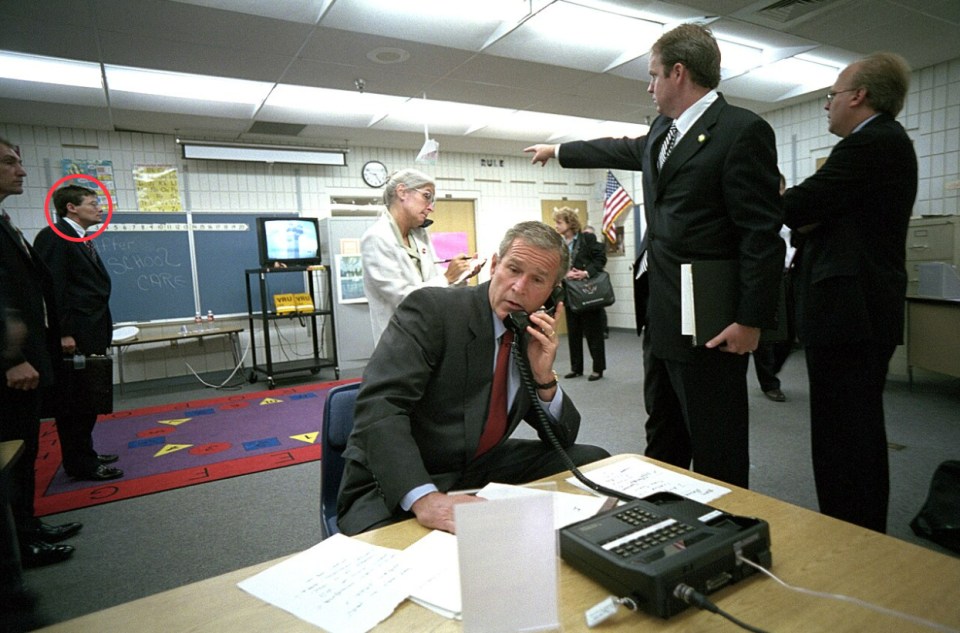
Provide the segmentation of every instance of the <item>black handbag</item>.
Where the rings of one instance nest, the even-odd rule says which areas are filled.
[[[62,365],[57,375],[57,382],[54,388],[42,397],[41,418],[49,418],[68,413],[86,413],[107,414],[113,412],[113,376],[112,357],[97,355],[88,356],[76,355],[68,355],[63,357]]]
[[[909,525],[916,535],[929,540],[960,554],[960,460],[947,460],[938,466],[932,478],[928,496],[922,508]]]
[[[572,313],[580,313],[600,309],[615,303],[615,294],[608,273],[601,271],[597,275],[579,280],[568,279],[563,281],[566,288],[566,306]]]

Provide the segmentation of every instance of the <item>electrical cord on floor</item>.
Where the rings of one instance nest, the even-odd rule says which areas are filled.
[[[540,423],[550,443],[560,455],[566,466],[579,481],[591,489],[604,495],[625,501],[632,501],[638,499],[633,496],[598,484],[587,478],[579,469],[569,456],[557,438],[551,423],[546,413],[539,404],[539,398],[528,362],[524,352],[524,346],[519,343],[526,336],[526,332],[521,332],[513,340],[511,347],[521,379],[523,385],[535,406]]]
[[[754,568],[776,581],[780,585],[788,589],[811,596],[851,603],[866,609],[887,615],[899,618],[945,633],[960,633],[960,630],[938,623],[874,604],[860,599],[840,594],[828,593],[790,585],[765,568],[738,554],[737,560]]]
[[[764,629],[758,628],[744,622],[719,608],[716,604],[711,601],[703,594],[697,591],[692,587],[684,583],[680,583],[674,588],[673,595],[678,599],[690,605],[698,608],[721,616],[740,627],[753,633],[767,633]]]
[[[200,383],[209,388],[218,389],[239,389],[244,383],[242,376],[240,382],[232,385],[228,384],[238,371],[242,369],[250,347],[249,340],[247,346],[242,355],[237,365],[224,381],[218,385],[212,384],[204,381],[189,363],[184,361],[185,365]]]

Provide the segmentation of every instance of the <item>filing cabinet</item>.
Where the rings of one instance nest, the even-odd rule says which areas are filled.
[[[930,262],[943,262],[954,265],[960,269],[960,216],[950,216],[915,218],[910,221],[906,242],[906,263],[908,278],[907,297],[916,296],[919,282],[918,264]]]

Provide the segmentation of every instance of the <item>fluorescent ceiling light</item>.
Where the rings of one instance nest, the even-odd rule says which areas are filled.
[[[835,79],[840,68],[829,63],[807,60],[799,56],[780,60],[774,63],[755,69],[749,73],[751,78],[771,82],[777,82],[782,85],[783,91],[779,98],[783,99],[804,94],[816,89],[829,87]]]
[[[219,160],[276,163],[283,163],[346,166],[346,150],[262,145],[264,146],[222,143],[211,143],[195,141],[179,141],[182,147],[182,151],[184,159]]]
[[[273,85],[272,83],[228,78],[106,65],[105,70],[109,90],[193,100],[241,104],[256,106],[263,102]]]
[[[100,63],[78,61],[10,52],[0,51],[0,78],[90,88],[102,88]]]
[[[763,57],[764,50],[762,45],[753,45],[735,42],[730,40],[717,37],[717,41],[721,52],[721,65],[724,79],[735,76],[762,65],[765,61]]]
[[[285,115],[293,114],[299,116],[304,122],[322,124],[333,124],[346,121],[356,121],[360,124],[369,126],[384,118],[391,111],[402,106],[409,98],[371,93],[279,84],[272,91],[265,101],[262,113],[266,113],[275,108],[283,110]]]

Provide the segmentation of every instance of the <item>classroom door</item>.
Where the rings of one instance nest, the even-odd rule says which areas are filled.
[[[429,229],[430,236],[435,246],[442,240],[441,234],[455,234],[466,235],[466,251],[468,255],[473,255],[476,251],[475,205],[473,200],[445,199],[436,199],[434,210],[430,217],[434,222]],[[474,286],[478,283],[475,276],[469,283]],[[443,258],[451,256],[437,252],[439,257]]]

